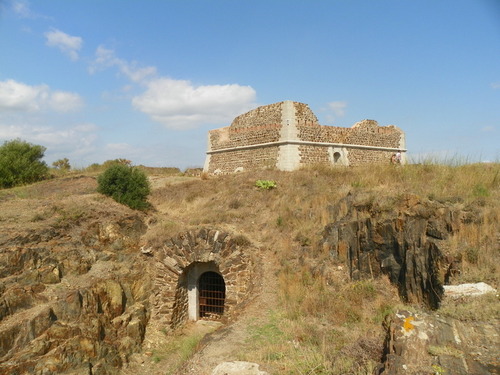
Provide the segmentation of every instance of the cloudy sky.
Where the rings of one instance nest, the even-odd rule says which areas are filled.
[[[128,158],[136,165],[190,167],[203,166],[208,130],[229,125],[234,117],[258,106],[285,100],[307,102],[322,124],[348,127],[363,119],[375,119],[382,125],[394,124],[406,131],[409,154],[417,160],[428,155],[439,158],[464,158],[468,160],[500,160],[500,1],[496,0],[207,0],[32,0],[0,0],[0,142],[17,138],[45,146],[47,164],[66,156],[75,168],[116,158]]]

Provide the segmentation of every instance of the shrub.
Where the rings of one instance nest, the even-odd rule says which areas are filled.
[[[107,160],[101,165],[105,168],[108,168],[113,165],[116,164],[131,166],[131,161],[127,159],[122,158],[118,158],[118,159]]]
[[[111,164],[98,178],[98,192],[111,197],[116,201],[133,209],[143,210],[149,207],[147,200],[150,190],[150,185],[146,175],[139,169],[122,164]]]
[[[9,188],[15,186],[32,183],[46,178],[48,174],[48,168],[45,162],[41,161],[44,155],[46,148],[42,146],[32,144],[18,139],[5,142],[0,148],[0,188]]]
[[[59,160],[53,162],[52,165],[53,167],[62,171],[69,171],[71,168],[68,157],[63,159],[59,159]]]
[[[262,189],[269,190],[274,188],[277,186],[275,181],[271,180],[257,180],[255,184],[255,186]]]

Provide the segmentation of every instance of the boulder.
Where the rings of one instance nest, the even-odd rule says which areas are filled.
[[[259,365],[255,363],[240,361],[233,361],[229,362],[223,362],[216,366],[212,372],[212,375],[268,375],[268,373],[264,371],[259,370]]]

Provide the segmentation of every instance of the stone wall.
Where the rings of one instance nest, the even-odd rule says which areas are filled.
[[[275,123],[270,123],[270,124],[248,127],[235,128],[227,127],[215,130],[210,132],[210,142],[213,150],[259,144],[272,142],[276,142],[280,140],[280,134],[281,124]]]
[[[306,104],[286,101],[258,108],[235,118],[230,127],[209,131],[209,144],[204,171],[210,173],[231,173],[244,170],[252,170],[273,167],[284,170],[295,170],[305,165],[318,164],[358,165],[390,162],[392,154],[399,150],[403,153],[403,164],[405,160],[405,134],[398,128],[392,125],[383,127],[373,120],[364,120],[355,124],[351,128],[347,128],[319,125],[317,118]],[[333,154],[342,148],[341,162],[335,162]],[[258,144],[258,148],[250,147]]]
[[[299,135],[299,139],[304,141],[317,142],[344,143],[346,143],[346,137],[350,134],[351,130],[350,128],[345,128],[329,126],[323,126],[319,125],[315,126],[302,126],[298,126]]]
[[[265,125],[270,124],[280,124],[282,117],[282,102],[278,102],[270,105],[262,106],[250,111],[235,118],[231,124],[231,128],[237,128],[235,129],[250,127],[256,127]]]
[[[152,250],[155,260],[155,270],[156,274],[153,294],[151,319],[168,328],[173,329],[184,323],[188,318],[188,277],[190,268],[194,265],[204,265],[217,272],[223,277],[226,288],[226,295],[224,309],[224,317],[229,318],[233,316],[239,304],[247,298],[252,286],[252,278],[255,272],[254,265],[249,249],[248,241],[242,241],[240,237],[216,230],[200,229],[200,230],[180,233],[164,243],[163,247]]]
[[[295,110],[295,116],[297,125],[301,124],[306,126],[309,125],[309,126],[316,125],[318,124],[318,120],[316,116],[311,110],[307,104],[295,102],[294,104]]]
[[[304,165],[311,164],[327,164],[331,163],[329,154],[328,147],[301,145],[299,147],[300,163]]]
[[[213,174],[238,172],[244,170],[252,170],[266,168],[275,168],[279,151],[277,146],[268,146],[266,147],[244,150],[228,151],[228,152],[213,154],[211,157],[211,161],[210,166],[207,172]]]
[[[365,120],[364,122],[374,123],[376,127],[368,126],[362,126],[347,128],[328,126],[298,126],[299,134],[299,139],[303,141],[317,142],[336,143],[371,146],[399,148],[400,144],[401,132],[395,126],[388,126],[384,127],[378,126],[377,122],[372,120]]]
[[[400,148],[400,141],[402,132],[394,126],[379,127],[376,122],[377,121],[369,120],[368,121],[375,123],[375,126],[356,126],[350,128],[345,139],[345,143],[350,144],[383,147]]]
[[[369,164],[389,164],[391,161],[391,157],[394,152],[386,151],[381,151],[361,149],[351,149],[349,152],[349,166],[357,166]]]
[[[188,291],[187,274],[183,272],[179,277],[177,282],[174,303],[173,305],[171,322],[170,323],[171,327],[178,327],[188,320]]]

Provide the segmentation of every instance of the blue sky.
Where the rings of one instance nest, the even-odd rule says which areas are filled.
[[[76,168],[117,158],[131,159],[134,165],[190,167],[203,166],[208,130],[229,125],[234,117],[258,106],[288,100],[308,103],[322,124],[348,127],[363,119],[375,119],[382,125],[394,124],[406,131],[408,154],[418,161],[426,157],[500,161],[500,0],[211,0],[70,0],[0,0],[0,142],[17,138],[45,146],[47,164],[66,156]]]

